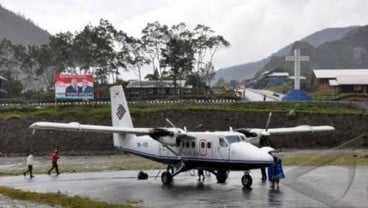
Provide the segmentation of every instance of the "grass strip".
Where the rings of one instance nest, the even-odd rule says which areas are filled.
[[[1,194],[10,198],[41,204],[46,204],[52,206],[72,207],[75,208],[127,208],[134,207],[131,205],[119,205],[111,204],[104,202],[97,201],[86,198],[75,196],[71,197],[64,194],[58,193],[40,193],[24,191],[18,189],[14,189],[6,187],[0,187],[0,194]]]
[[[286,103],[282,102],[278,103],[264,102],[266,103],[259,102],[255,103],[246,103],[224,104],[219,105],[215,104],[192,104],[188,103],[180,104],[133,104],[129,106],[132,114],[141,114],[180,110],[183,111],[226,111],[249,112],[287,112],[291,110],[303,113],[312,113],[336,115],[351,114],[367,114],[367,112],[357,109],[347,105],[336,104],[332,105],[329,103],[292,103],[294,102]],[[37,108],[33,106],[16,107],[8,109],[2,109],[0,116],[0,120],[5,120],[11,118],[22,118],[45,117],[51,116],[58,117],[72,116],[75,118],[83,118],[93,116],[99,118],[106,118],[110,117],[110,105],[88,106],[56,106],[41,107]]]

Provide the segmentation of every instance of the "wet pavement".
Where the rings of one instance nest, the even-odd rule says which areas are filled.
[[[0,185],[31,191],[44,192],[61,192],[72,196],[77,195],[119,204],[128,202],[136,203],[140,206],[149,207],[368,207],[368,166],[353,167],[331,166],[326,166],[314,170],[306,168],[305,171],[298,167],[285,167],[287,179],[283,181],[278,192],[270,190],[269,184],[260,182],[260,170],[252,171],[253,183],[251,190],[243,188],[240,181],[243,172],[231,172],[226,184],[218,184],[214,175],[207,176],[204,183],[198,183],[197,177],[187,172],[177,175],[172,186],[163,186],[158,175],[159,170],[146,171],[151,177],[147,180],[136,180],[137,171],[117,171],[85,173],[62,174],[58,176],[38,175],[32,180],[19,176],[0,177]],[[294,175],[300,176],[296,179],[293,179]]]
[[[278,97],[274,96],[274,93],[270,91],[264,90],[258,90],[254,89],[246,88],[245,93],[245,95],[244,95],[247,100],[252,102],[257,101],[281,101],[281,95]],[[266,99],[266,100],[263,99],[267,98]]]

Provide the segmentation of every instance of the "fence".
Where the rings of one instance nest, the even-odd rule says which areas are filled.
[[[132,104],[224,104],[237,103],[241,102],[234,99],[200,99],[188,100],[181,99],[177,100],[158,100],[136,101],[130,101],[127,103]],[[80,102],[35,102],[29,103],[25,102],[15,103],[0,103],[0,108],[13,107],[34,106],[73,106],[94,105],[110,105],[110,101],[82,101]]]

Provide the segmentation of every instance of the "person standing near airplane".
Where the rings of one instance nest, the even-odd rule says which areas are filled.
[[[32,152],[28,153],[26,160],[27,170],[27,171],[23,173],[24,177],[25,177],[28,172],[30,175],[30,179],[34,177],[32,173],[33,169],[33,162],[34,164],[33,156],[33,152]]]
[[[199,177],[198,181],[203,182],[204,182],[205,178],[205,176],[203,170],[204,169],[198,169],[198,177]]]
[[[56,148],[55,151],[53,153],[51,157],[52,165],[52,166],[48,172],[48,175],[50,175],[52,170],[55,169],[57,175],[61,174],[59,172],[59,171],[57,162],[59,158],[58,154],[58,150]]]
[[[275,152],[272,152],[270,153],[274,159],[274,164],[268,167],[268,177],[272,184],[271,183],[271,187],[274,191],[274,189],[279,190],[279,183],[280,179],[285,178],[285,177],[282,165],[282,160],[277,156]]]

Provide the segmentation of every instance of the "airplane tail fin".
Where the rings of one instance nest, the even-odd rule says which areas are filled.
[[[133,127],[133,125],[131,117],[126,99],[123,89],[121,85],[117,85],[110,88],[111,109],[112,123],[113,126],[126,127],[134,128]]]

